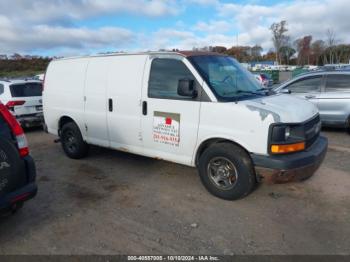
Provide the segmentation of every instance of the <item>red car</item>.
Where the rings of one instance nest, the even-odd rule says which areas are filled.
[[[261,85],[265,88],[271,87],[273,85],[273,81],[267,74],[261,73],[259,74],[254,74],[255,77]]]
[[[37,186],[35,182],[36,174],[36,170],[34,162],[30,155],[26,138],[22,128],[15,118],[0,101],[0,209],[1,213],[5,211],[15,211],[21,207],[22,207],[24,202],[34,197],[37,192]]]

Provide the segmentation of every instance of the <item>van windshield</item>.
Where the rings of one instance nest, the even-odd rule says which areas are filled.
[[[226,101],[232,101],[253,96],[258,96],[267,95],[268,91],[261,86],[250,72],[243,67],[234,59],[228,56],[216,56],[211,55],[207,56],[195,56],[188,58],[196,68],[218,98],[218,99]]]

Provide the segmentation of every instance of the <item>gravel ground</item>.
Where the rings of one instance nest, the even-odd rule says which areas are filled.
[[[37,164],[39,193],[35,199],[26,203],[23,209],[13,216],[0,218],[0,254],[349,254],[350,238],[350,160],[350,136],[343,131],[328,129],[323,132],[329,139],[330,148],[324,163],[314,176],[305,182],[280,185],[260,185],[254,192],[244,199],[234,202],[221,200],[207,193],[201,184],[195,169],[162,161],[100,148],[93,148],[89,157],[83,160],[71,160],[64,155],[59,144],[53,144],[54,137],[39,130],[29,130],[27,135],[31,148],[31,153]]]

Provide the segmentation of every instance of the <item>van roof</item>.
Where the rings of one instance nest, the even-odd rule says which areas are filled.
[[[161,55],[159,54],[166,55],[180,55],[186,57],[198,56],[207,55],[218,55],[225,56],[225,54],[215,53],[217,52],[201,51],[189,51],[183,50],[185,51],[152,51],[146,52],[126,53],[112,53],[102,54],[90,55],[82,56],[68,57],[56,59],[57,60],[62,60],[77,59],[81,58],[98,57],[116,56],[135,55]]]

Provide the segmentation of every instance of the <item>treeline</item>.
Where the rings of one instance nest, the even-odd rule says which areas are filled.
[[[328,29],[325,33],[325,39],[314,39],[312,35],[307,35],[292,41],[291,37],[288,34],[287,21],[282,21],[278,23],[274,23],[270,26],[270,30],[272,33],[272,39],[275,49],[275,60],[281,64],[286,64],[293,63],[299,65],[311,64],[314,65],[349,63],[350,55],[350,45],[346,44],[339,44],[336,38],[335,32],[331,29]]]
[[[240,62],[266,61],[270,61],[275,59],[275,53],[273,52],[267,52],[269,53],[263,55],[262,52],[263,52],[263,48],[258,45],[254,45],[256,46],[232,46],[231,48],[227,48],[223,46],[210,46],[199,48],[193,48],[194,51],[204,51],[221,53],[229,55],[235,58]],[[172,51],[176,51],[178,50],[174,50]]]
[[[12,59],[0,60],[0,71],[2,72],[23,71],[31,70],[32,71],[45,71],[47,66],[51,59],[49,58],[45,58],[39,57],[41,58],[36,58],[28,59],[24,58],[13,60]]]
[[[228,54],[234,57],[241,62],[275,61],[282,65],[297,65],[301,66],[306,65],[338,64],[343,63],[348,64],[350,60],[350,44],[337,43],[336,36],[333,30],[329,29],[325,32],[325,39],[314,39],[312,35],[307,35],[297,39],[292,40],[288,34],[287,21],[280,21],[282,22],[272,24],[270,28],[272,35],[272,41],[274,46],[274,50],[272,49],[267,52],[263,52],[263,48],[259,45],[249,46],[233,46],[229,48],[221,46],[211,46],[200,48],[194,48],[192,50],[211,51]]]
[[[330,64],[349,63],[350,57],[350,45],[342,44],[329,46],[322,40],[317,40],[312,42],[312,36],[308,36],[295,40],[295,47],[285,46],[281,46],[278,59],[280,64],[291,65],[297,65],[301,66],[306,65],[319,65]],[[194,48],[194,50],[203,51],[209,51],[223,53],[227,54],[236,58],[238,61],[247,63],[251,62],[268,61],[276,61],[276,51],[271,50],[264,54],[261,46],[256,45],[254,46],[235,46],[228,48],[221,46],[198,48]]]
[[[239,61],[239,62],[244,63],[264,61],[274,61],[276,58],[276,54],[275,52],[271,50],[263,55],[263,49],[262,47],[258,45],[253,45],[255,46],[233,46],[229,48],[227,48],[223,46],[211,46],[200,48],[193,48],[194,51],[205,51],[221,53],[229,55],[233,57]],[[290,59],[289,63],[292,64],[296,64],[296,59]],[[292,54],[295,54],[295,50],[294,53]]]

